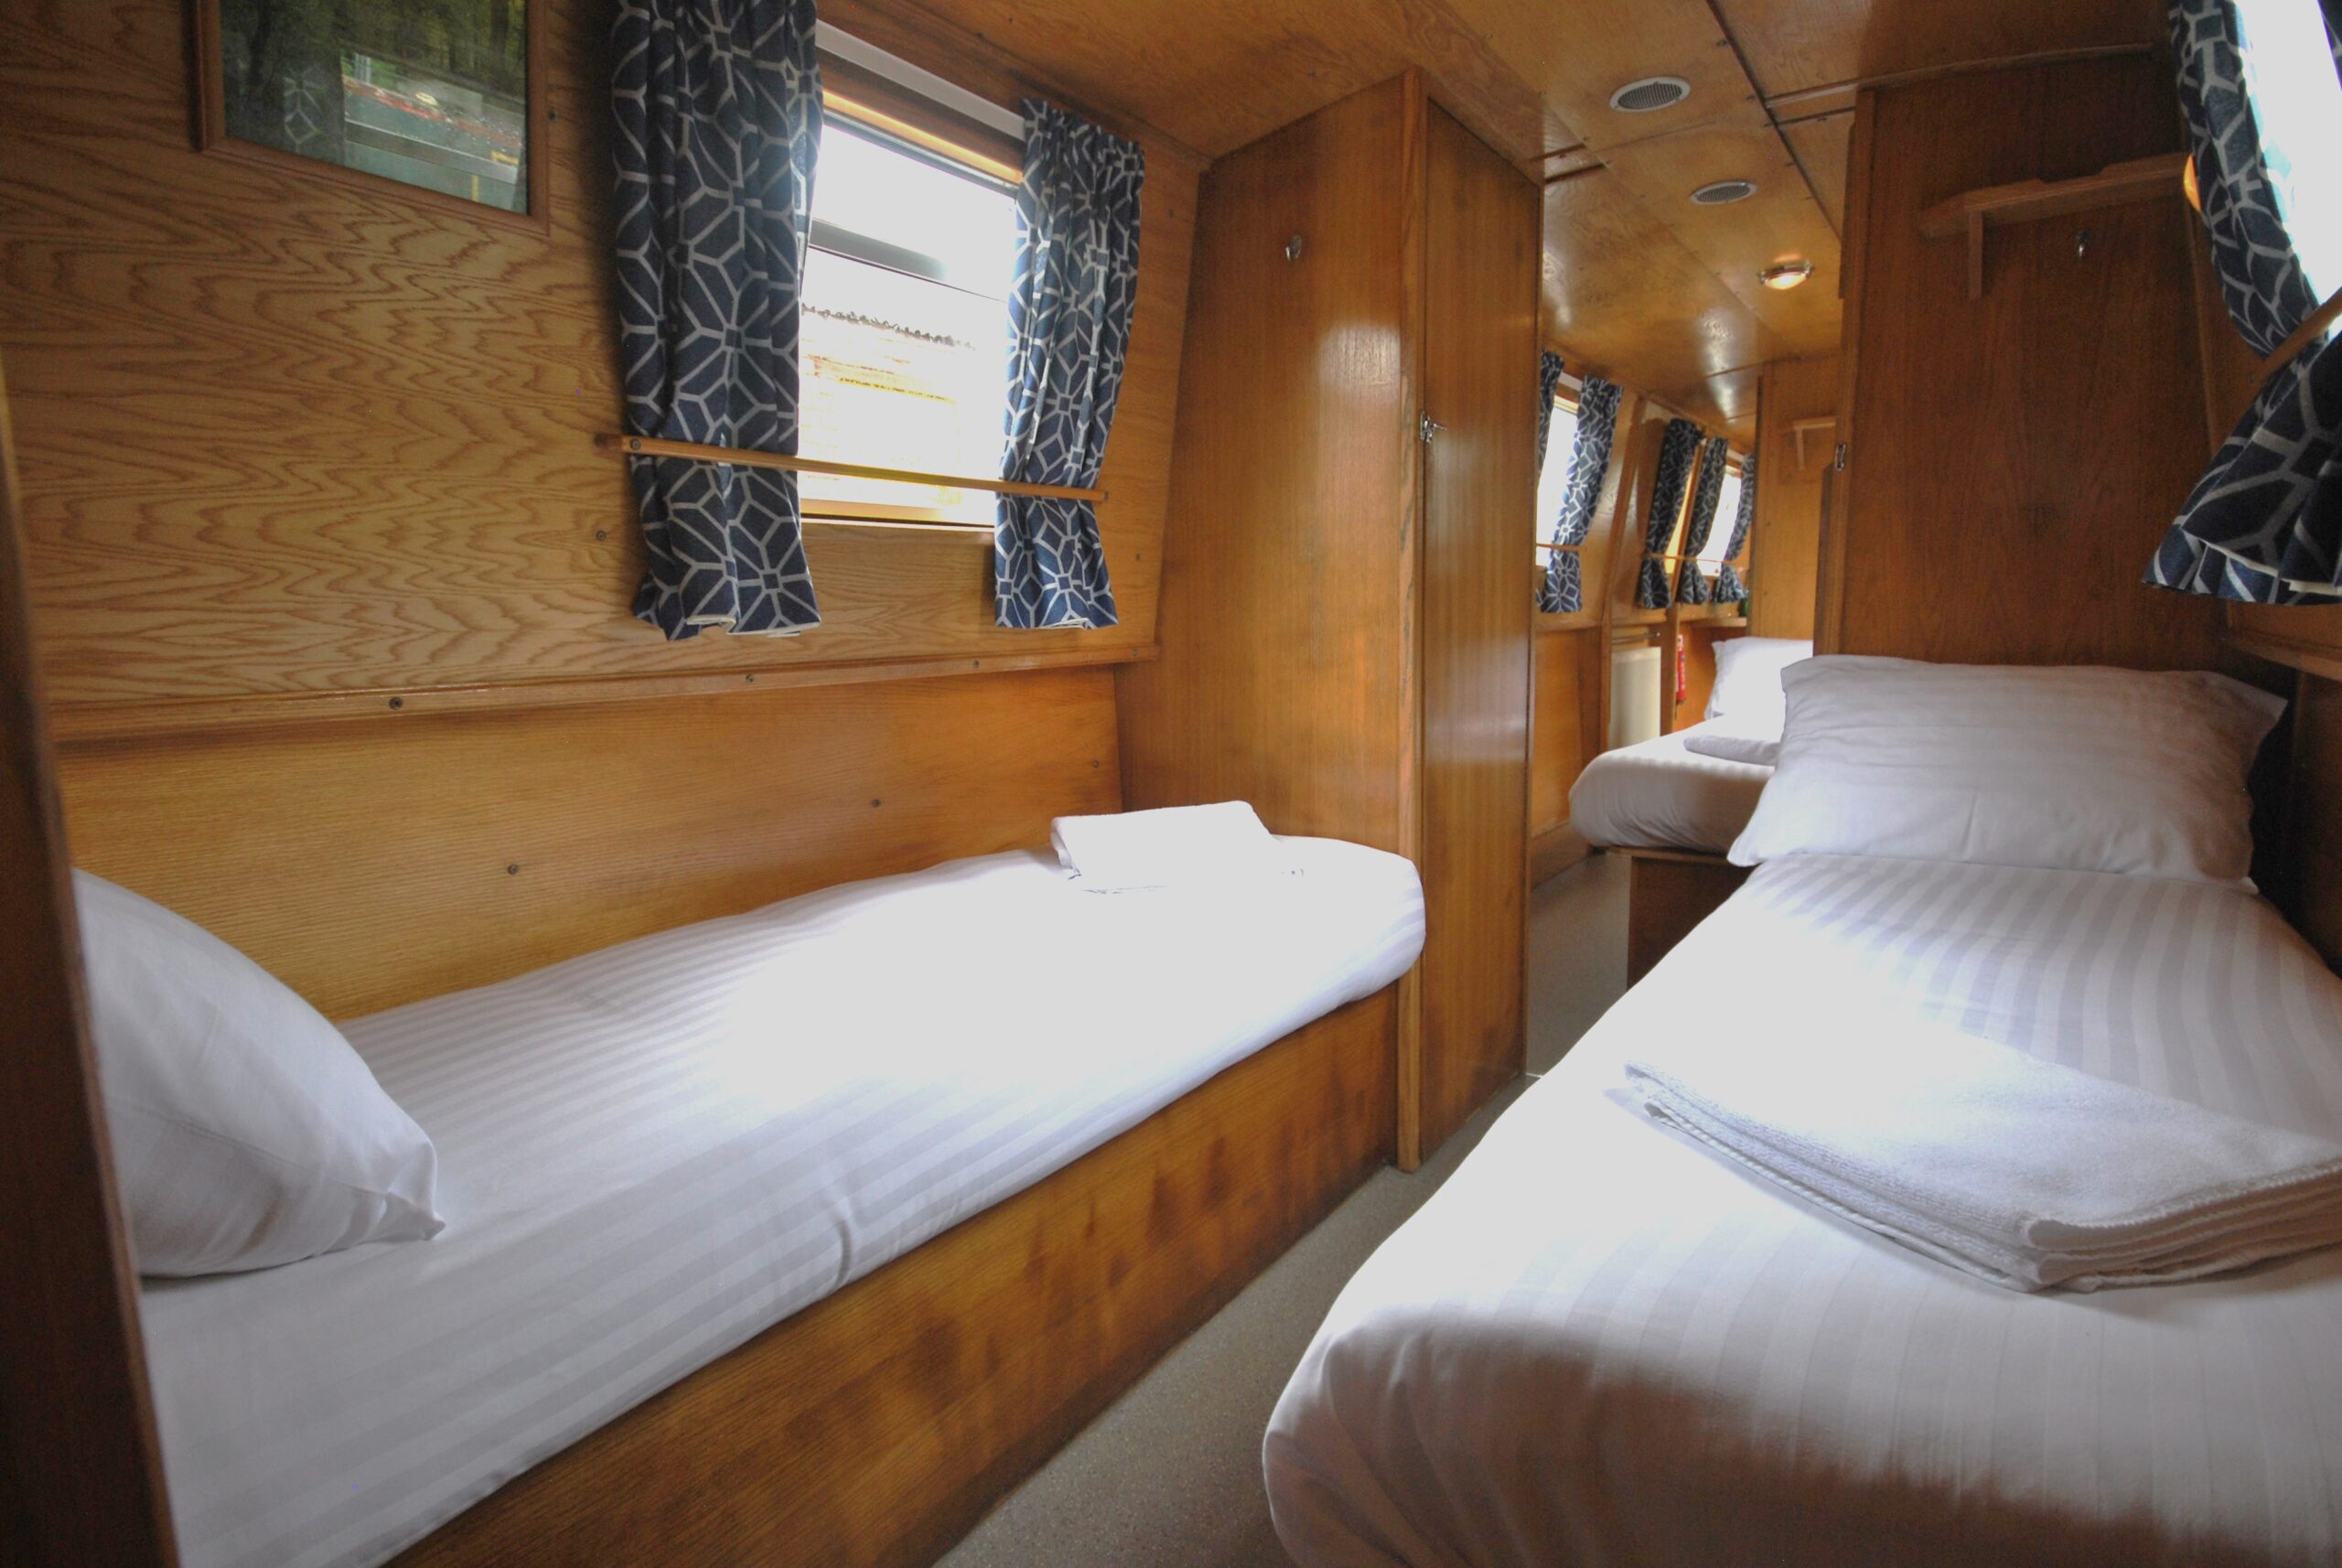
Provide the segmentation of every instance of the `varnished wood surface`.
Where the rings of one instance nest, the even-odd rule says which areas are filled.
[[[1103,502],[1108,493],[1097,488],[1027,482],[994,477],[948,474],[854,464],[760,450],[607,433],[595,437],[596,449],[614,455],[639,455],[691,458],[724,466],[768,469],[978,490],[1004,495]]]
[[[1763,637],[1809,639],[1814,637],[1822,487],[1835,439],[1834,428],[1807,441],[1802,462],[1792,428],[1799,422],[1834,413],[1841,369],[1836,357],[1778,363],[1767,368],[1758,437],[1756,522],[1750,539],[1750,634]]]
[[[396,1568],[584,1568],[684,1562],[705,1568],[912,1568],[931,1562],[1006,1491],[1386,1159],[1391,1129],[1392,994],[1387,990],[1320,1020],[1228,1070],[1114,1142],[803,1312],[530,1471],[395,1561]]]
[[[1348,100],[1216,163],[1204,182],[1166,564],[1160,659],[1118,675],[1125,793],[1129,808],[1248,799],[1274,832],[1339,836],[1411,856],[1414,852],[1413,617],[1417,585],[1411,532],[1415,473],[1413,339],[1403,329],[1403,176],[1410,158],[1410,90],[1395,81]],[[1304,248],[1290,263],[1284,249],[1297,235]]]
[[[1629,984],[1639,983],[1651,968],[1745,882],[1750,872],[1713,855],[1612,851],[1628,854],[1630,863],[1628,948],[1628,977]]]
[[[1852,328],[1851,466],[1838,494],[1838,650],[1961,661],[2204,666],[2216,661],[2217,606],[2149,588],[2137,580],[2206,457],[2187,246],[2201,242],[2191,217],[2176,198],[2010,229],[1995,234],[1984,296],[1965,298],[1961,248],[1920,238],[1918,213],[1962,191],[2028,178],[2058,180],[2177,147],[2180,134],[2167,80],[2151,59],[2131,58],[1958,77],[1872,92],[1865,216]],[[2088,229],[2088,253],[2077,255],[2076,231]]]
[[[2294,741],[2284,828],[2284,856],[2289,885],[2283,890],[2289,918],[2334,968],[2342,969],[2342,682],[2325,674],[2304,673],[2297,682],[2293,714]]]
[[[1767,99],[1832,84],[2061,50],[2113,46],[2146,49],[2165,44],[2163,7],[2150,0],[1962,0],[1956,5],[1939,0],[1713,0]]]
[[[1149,143],[1141,275],[1130,360],[1102,478],[1101,526],[1123,623],[1108,632],[1011,632],[994,628],[985,553],[951,532],[812,526],[807,544],[826,624],[800,638],[664,640],[628,613],[642,564],[624,467],[591,445],[620,420],[608,244],[607,13],[543,5],[549,109],[551,234],[468,219],[373,183],[354,186],[192,150],[183,6],[174,0],[44,5],[0,66],[0,154],[11,198],[0,212],[0,337],[16,380],[35,602],[56,706],[492,683],[511,680],[757,670],[876,658],[953,658],[1151,643],[1198,164],[1156,135]],[[915,27],[877,41],[947,74],[969,69]],[[1005,98],[1043,84],[983,75],[979,89]]]
[[[87,1026],[79,940],[27,596],[14,457],[5,389],[0,389],[0,993],[8,999],[0,1025],[0,1251],[10,1276],[0,1293],[0,1561],[27,1568],[167,1568],[175,1561],[134,1297],[134,1283],[112,1175]]]
[[[911,870],[959,856],[1046,844],[1052,815],[1116,810],[1119,797],[1112,676],[1081,670],[664,699],[659,703],[440,715],[73,747],[60,768],[77,861],[213,929],[336,1018],[492,981],[607,944],[844,881]]]
[[[1423,406],[1445,429],[1425,449],[1423,556],[1423,865],[1431,919],[1423,966],[1421,1154],[1427,1156],[1495,1091],[1523,1071],[1527,799],[1531,602],[1519,580],[1522,521],[1532,515],[1535,478],[1533,402],[1521,397],[1538,352],[1538,190],[1455,120],[1434,106],[1428,125]]]
[[[1569,791],[1588,761],[1602,749],[1600,720],[1606,633],[1598,624],[1560,630],[1539,627],[1534,639],[1531,732],[1530,832],[1539,835],[1569,822]]]

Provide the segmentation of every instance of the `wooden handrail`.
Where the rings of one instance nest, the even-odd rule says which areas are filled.
[[[659,438],[605,434],[594,437],[596,449],[628,456],[661,456],[932,487],[975,489],[1008,495],[1104,502],[1109,496],[1103,489],[1040,484],[1000,478],[940,474],[852,464],[741,448],[709,446]]]

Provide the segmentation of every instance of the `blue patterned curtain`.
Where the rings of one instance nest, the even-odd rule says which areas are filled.
[[[1018,199],[1018,256],[1010,302],[1011,395],[1003,476],[1028,482],[1087,488],[1097,484],[1123,374],[1135,296],[1144,162],[1142,148],[1044,102],[1026,102],[1025,170]],[[1015,628],[1112,627],[1117,618],[1093,502],[1002,495],[995,527],[996,624]]]
[[[619,338],[628,430],[636,435],[793,455],[798,446],[799,298],[822,114],[813,0],[618,0],[614,30],[616,239]],[[628,459],[650,563],[633,612],[676,640],[714,627],[738,634],[791,634],[820,624],[802,541],[797,479],[792,473],[661,457]]]
[[[2331,331],[2276,369],[2218,451],[2177,517],[2144,575],[2150,585],[2222,598],[2271,604],[2326,603],[2342,597],[2342,457],[2336,436],[2342,424],[2342,342]],[[2208,242],[2229,313],[2244,340],[2262,357],[2276,351],[2319,305],[2283,222],[2271,162],[2252,106],[2235,0],[2170,0],[2168,12]],[[2326,44],[2342,70],[2342,50],[2329,27]],[[2313,156],[2336,156],[2330,147],[2296,150]]]
[[[1728,462],[1728,445],[1724,437],[1711,438],[1703,447],[1696,486],[1681,546],[1676,594],[1678,603],[1701,606],[1710,602],[1711,587],[1696,558],[1710,541]]]
[[[1702,438],[1699,426],[1686,418],[1671,420],[1663,434],[1646,529],[1643,561],[1638,571],[1636,604],[1645,609],[1665,609],[1672,603],[1672,575],[1664,558],[1681,509]]]
[[[1616,422],[1621,400],[1620,387],[1597,376],[1588,376],[1581,387],[1577,425],[1567,474],[1567,486],[1552,542],[1574,548],[1551,552],[1537,607],[1546,613],[1573,613],[1584,608],[1580,555],[1574,547],[1583,545],[1590,535],[1595,508],[1610,463]]]
[[[1537,457],[1540,474],[1548,452],[1552,412],[1565,366],[1561,356],[1548,349],[1540,352],[1538,384]]]
[[[1752,533],[1757,486],[1757,456],[1753,451],[1744,461],[1735,521],[1714,587],[1714,597],[1716,603],[1733,603],[1746,600],[1750,596],[1743,576],[1733,563],[1746,544]]]

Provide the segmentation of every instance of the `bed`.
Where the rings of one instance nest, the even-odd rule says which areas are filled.
[[[1669,850],[1722,856],[1747,822],[1773,768],[1701,754],[1689,746],[1700,736],[1744,733],[1733,719],[1711,718],[1680,730],[1600,754],[1585,768],[1570,792],[1570,825],[1596,848]]]
[[[2005,1292],[1840,1221],[1662,1132],[1621,1095],[1621,1068],[1641,1037],[1684,1026],[1687,997],[1713,1025],[1849,985],[1882,986],[1917,1013],[2102,1075],[2306,1133],[2342,1134],[2342,984],[2262,900],[2236,889],[2154,877],[1802,854],[1767,863],[1505,1115],[1451,1180],[1347,1287],[1285,1391],[1264,1444],[1267,1482],[1279,1533],[1303,1568],[1594,1563],[1821,1564],[2334,1563],[2342,1551],[2342,1249],[2218,1280],[2090,1295]]]
[[[372,1245],[257,1273],[145,1284],[140,1305],[182,1562],[191,1568],[361,1568],[385,1560],[587,1433],[607,1452],[606,1423],[855,1280],[878,1287],[890,1262],[1058,1172],[1062,1180],[1132,1145],[1117,1135],[1176,1114],[1203,1084],[1237,1080],[1255,1052],[1380,993],[1412,965],[1423,937],[1421,889],[1409,862],[1352,844],[1292,839],[1303,875],[1113,897],[1076,891],[1047,856],[1011,853],[843,887],[613,948],[508,982],[379,1014],[345,1029],[381,1081],[437,1143],[446,1232],[431,1241]],[[445,1531],[419,1550],[474,1561],[640,1560],[641,1543],[560,1528],[593,1508],[572,1493],[562,1518]],[[723,1491],[667,1499],[689,1518],[658,1518],[651,1487],[631,1499],[645,1536],[724,1530],[722,1559],[767,1560],[735,1509],[771,1481],[742,1475]],[[956,1253],[960,1300],[1021,1286],[1064,1295],[1073,1285],[1019,1258],[1005,1283]],[[857,1384],[795,1379],[839,1402],[887,1386],[885,1328],[865,1326]],[[775,1431],[776,1444],[832,1466],[863,1466],[839,1413],[823,1433]],[[837,1499],[802,1495],[777,1505],[809,1561],[834,1561],[813,1516]],[[900,1522],[862,1530],[853,1552],[877,1561],[903,1550]],[[924,1387],[967,1391],[941,1370],[950,1348],[925,1342]],[[786,1392],[757,1384],[755,1414],[789,1415]],[[1115,1276],[1144,1267],[1144,1249],[1116,1240]],[[1093,1229],[1118,1188],[1099,1184],[1088,1203]],[[1069,1339],[1052,1353],[1078,1366],[1087,1348]],[[1373,1076],[1387,1094],[1387,1032]],[[1158,1208],[1178,1189],[1155,1175]]]

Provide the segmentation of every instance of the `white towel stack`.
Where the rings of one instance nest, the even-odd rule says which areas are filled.
[[[1953,1265],[2014,1290],[2089,1289],[2193,1279],[2342,1241],[2342,1146],[2099,1078],[1880,1007],[1832,1008],[1828,1021],[1808,1014],[1741,1038],[1670,1043],[1660,1062],[1638,1061],[1626,1070],[1650,1114],[1821,1207]]]
[[[1102,892],[1123,892],[1242,877],[1298,875],[1298,867],[1245,801],[1053,819],[1052,845],[1064,869],[1082,889]]]

